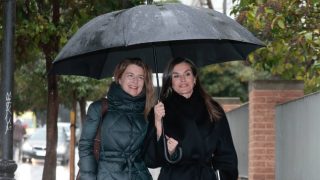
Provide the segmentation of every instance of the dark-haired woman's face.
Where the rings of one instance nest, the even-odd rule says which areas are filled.
[[[187,98],[188,98],[192,95],[196,80],[195,76],[193,74],[191,67],[188,63],[183,62],[174,66],[173,70],[172,71],[172,87],[174,91],[183,96]]]

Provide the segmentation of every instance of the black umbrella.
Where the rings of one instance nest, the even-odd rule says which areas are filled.
[[[235,60],[242,60],[246,59],[249,53],[263,46],[262,42],[251,34],[250,32],[235,21],[222,13],[209,9],[192,7],[181,4],[164,4],[160,5],[142,5],[127,9],[104,14],[93,19],[80,28],[62,49],[54,61],[51,73],[67,75],[77,75],[90,77],[100,79],[112,75],[113,70],[120,60],[130,57],[139,57],[155,70],[156,74],[163,71],[168,61],[175,57],[186,57],[194,61],[197,66],[201,66]],[[175,163],[167,158],[166,143],[164,138],[165,154],[168,162]]]
[[[109,13],[96,17],[80,28],[62,49],[54,61],[53,64],[52,72],[56,74],[75,75],[85,76],[100,79],[111,75],[116,64],[121,60],[128,57],[139,57],[146,61],[148,65],[156,70],[154,66],[154,61],[156,58],[159,71],[163,70],[168,60],[174,57],[186,57],[194,61],[197,66],[201,66],[228,61],[246,59],[247,55],[264,44],[256,38],[247,30],[235,21],[222,13],[209,9],[192,7],[181,4],[164,4],[162,5],[142,5],[127,9]]]

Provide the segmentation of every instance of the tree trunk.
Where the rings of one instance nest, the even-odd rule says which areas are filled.
[[[57,120],[59,104],[58,99],[57,79],[56,75],[47,75],[48,85],[48,95],[47,118],[47,135],[46,154],[43,172],[42,180],[56,180],[56,172],[57,156],[56,152],[57,146]],[[53,58],[59,50],[59,38],[57,34],[51,37],[49,42],[43,43],[39,45],[43,50],[45,56],[46,62],[46,71],[49,72],[52,66]],[[59,26],[60,12],[60,0],[51,0],[52,8],[52,21],[55,26]]]
[[[124,10],[125,9],[130,7],[130,3],[129,0],[121,0],[121,6]]]
[[[70,118],[70,164],[69,162],[70,168],[69,166],[70,172],[70,180],[74,180],[75,178],[75,133],[76,115],[77,114],[76,111],[77,103],[76,96],[76,92],[73,92],[72,109],[71,107]]]
[[[209,9],[213,9],[213,5],[211,1],[212,0],[207,0],[207,5]]]
[[[56,156],[57,142],[57,123],[58,107],[58,103],[57,96],[58,98],[57,84],[57,80],[55,75],[49,75],[48,78],[48,105],[47,122],[46,129],[47,127],[46,148],[46,153],[44,166],[42,180],[56,180],[56,164],[57,160]],[[47,67],[50,66],[52,61],[46,59],[47,63]]]
[[[81,97],[79,101],[80,110],[81,120],[81,128],[84,123],[86,116],[86,99],[85,97]]]
[[[45,125],[47,114],[46,112],[36,109],[37,110],[34,110],[37,122],[37,124],[36,122],[37,127],[41,127]]]

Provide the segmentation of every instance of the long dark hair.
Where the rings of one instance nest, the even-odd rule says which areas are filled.
[[[202,98],[204,99],[206,108],[208,112],[210,119],[211,122],[216,121],[220,118],[222,114],[221,110],[222,110],[218,103],[214,101],[210,95],[205,91],[200,82],[200,80],[198,74],[198,70],[194,63],[190,60],[186,58],[181,57],[177,57],[177,58],[172,59],[168,65],[163,75],[163,80],[162,87],[160,95],[160,99],[163,100],[167,98],[171,93],[173,91],[172,86],[172,72],[174,68],[177,64],[184,63],[185,63],[189,64],[193,74],[196,79],[196,83],[194,87],[193,91],[199,91]]]

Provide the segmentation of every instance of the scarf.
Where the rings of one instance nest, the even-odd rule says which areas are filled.
[[[165,134],[169,135],[169,136],[181,141],[183,140],[187,132],[193,130],[194,124],[199,128],[206,127],[210,124],[209,116],[205,104],[204,100],[200,95],[199,91],[194,91],[192,95],[188,99],[180,95],[174,91],[164,100],[166,114],[164,120],[164,124]],[[189,126],[193,124],[193,127]]]
[[[138,113],[143,113],[145,107],[145,103],[146,97],[144,92],[140,93],[139,95],[134,97],[124,91],[118,83],[113,82],[111,85],[107,95],[108,101],[108,110],[118,110],[127,112]]]

